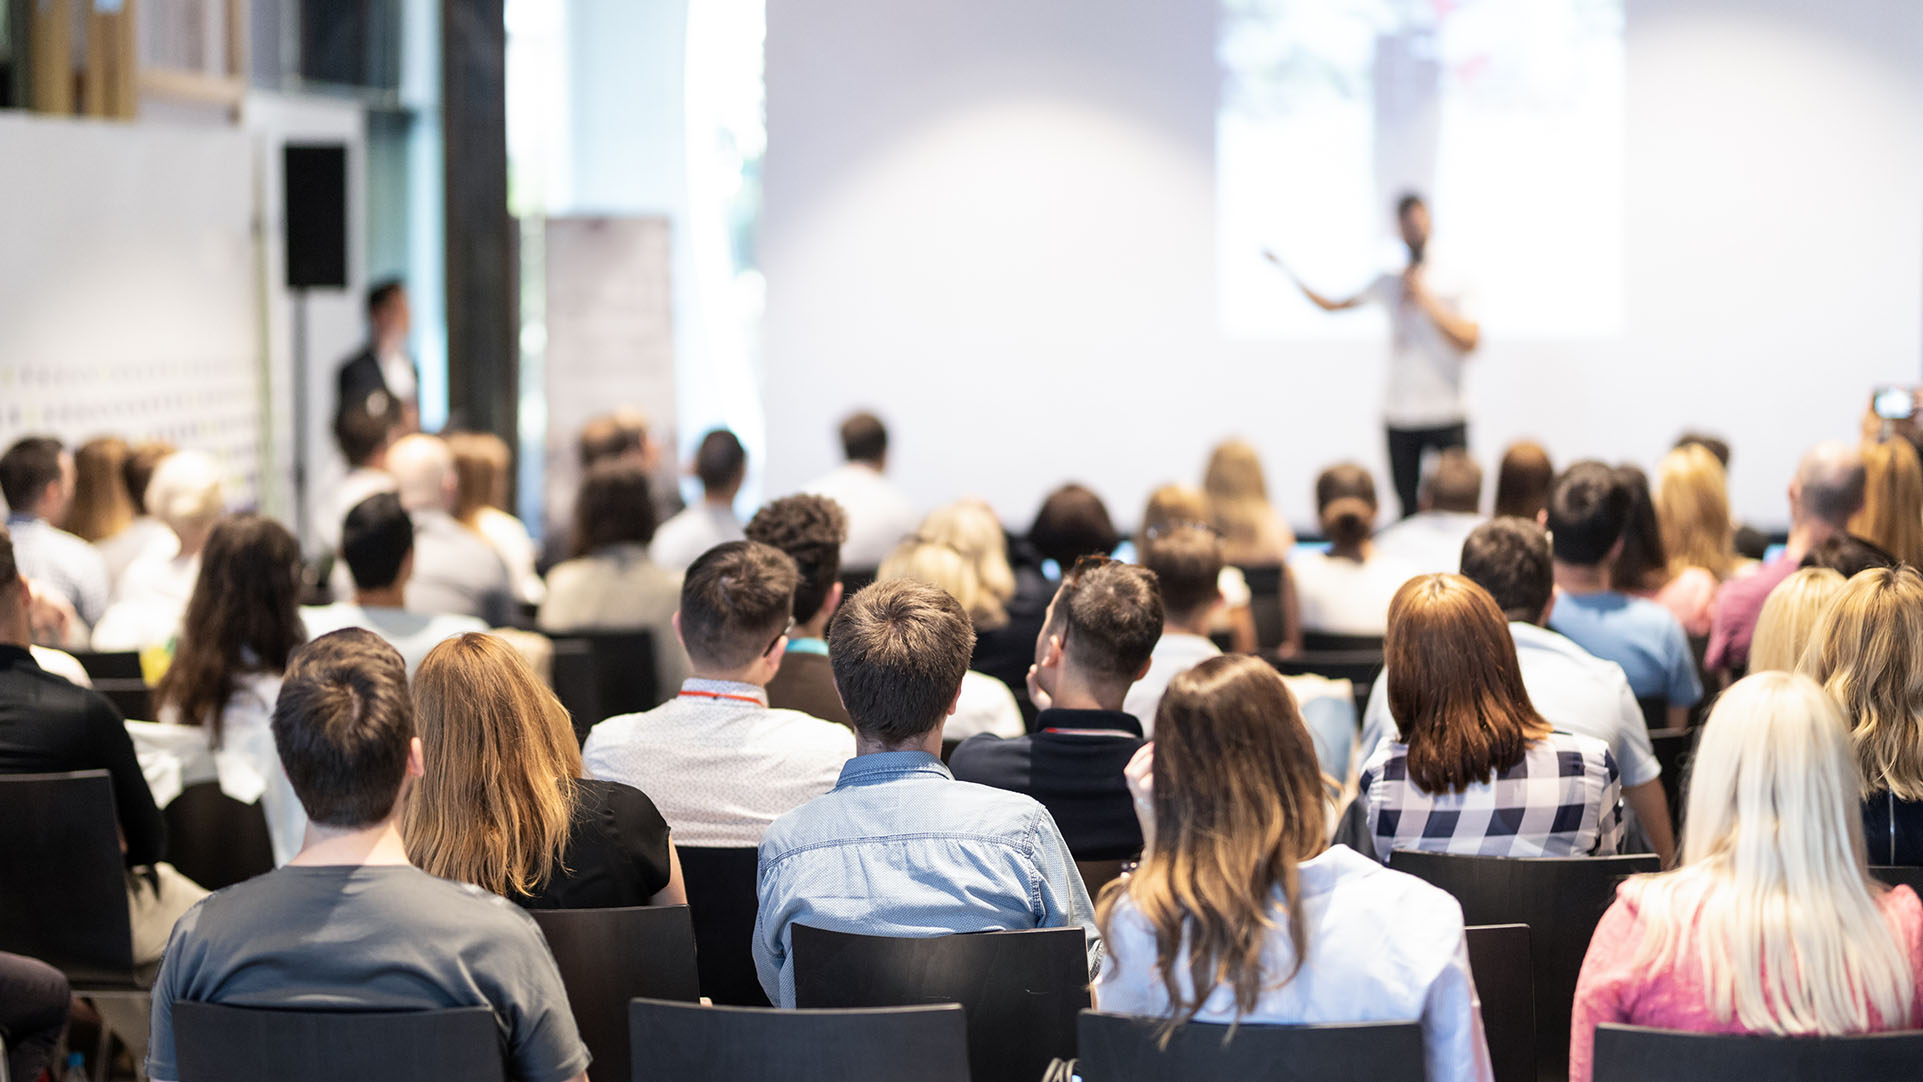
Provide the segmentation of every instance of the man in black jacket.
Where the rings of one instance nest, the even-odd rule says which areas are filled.
[[[377,394],[386,396],[398,410],[402,433],[418,431],[418,372],[407,353],[407,341],[411,327],[411,313],[405,285],[399,279],[388,279],[374,285],[367,294],[368,344],[343,362],[337,374],[338,389],[337,416],[351,405],[361,405]],[[387,414],[386,403],[371,412]]]

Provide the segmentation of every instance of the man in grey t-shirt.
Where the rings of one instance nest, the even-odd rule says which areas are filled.
[[[177,923],[154,988],[148,1076],[160,1082],[180,1079],[172,1011],[179,1000],[251,1007],[394,1011],[486,1006],[494,1012],[503,1036],[511,1076],[526,1082],[585,1082],[589,1055],[578,1034],[558,971],[534,920],[498,896],[427,875],[409,864],[397,823],[422,762],[402,660],[392,647],[368,630],[348,629],[323,636],[299,651],[287,671],[272,727],[284,768],[310,820],[304,846],[288,866],[208,896]]]

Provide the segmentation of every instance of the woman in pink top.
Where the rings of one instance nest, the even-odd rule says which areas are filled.
[[[1577,986],[1572,1020],[1570,1080],[1590,1082],[1595,1026],[1620,1023],[1694,1032],[1832,1035],[1919,1028],[1916,975],[1923,970],[1923,905],[1908,887],[1884,888],[1868,875],[1858,800],[1860,783],[1846,725],[1836,705],[1807,677],[1772,671],[1742,679],[1720,698],[1702,734],[1690,786],[1681,867],[1626,882],[1594,934]]]

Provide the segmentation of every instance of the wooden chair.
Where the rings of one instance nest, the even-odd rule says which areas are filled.
[[[975,933],[916,938],[859,935],[794,924],[790,930],[796,1006],[810,1008],[859,1008],[957,1002],[966,1010],[971,1076],[975,1082],[1037,1082],[1054,1059],[1075,1058],[1076,1014],[1090,1005],[1085,935],[1080,927]]]
[[[223,793],[217,780],[189,785],[163,809],[167,830],[169,860],[179,872],[208,890],[218,890],[272,870],[275,866],[271,837],[261,804],[245,804]]]
[[[863,1010],[779,1010],[768,1008],[719,1007],[636,999],[629,1004],[631,1045],[649,1053],[634,1060],[631,1082],[920,1082],[968,1082],[967,1029],[961,1006],[954,1004]]]
[[[530,911],[544,935],[559,969],[578,1029],[593,1057],[593,1072],[614,1080],[630,1077],[628,1002],[636,998],[696,1002],[700,999],[694,935],[687,905],[674,906]]]
[[[1421,1082],[1426,1076],[1421,1027],[1416,1023],[1288,1026],[1249,1024],[1228,1025],[1192,1023],[1177,1027],[1164,1049],[1161,1045],[1159,1020],[1084,1010],[1079,1019],[1079,1071],[1084,1082]]]
[[[1491,1058],[1495,1082],[1530,1082],[1536,1077],[1535,1056],[1534,985],[1532,971],[1529,927],[1519,924],[1469,926],[1466,930],[1470,964],[1481,1005],[1483,1027]]]
[[[176,1056],[182,1082],[339,1082],[502,1082],[505,1076],[500,1031],[493,1011],[485,1007],[405,1012],[319,1012],[233,1007],[182,1001],[173,1006]]]
[[[759,980],[752,954],[752,944],[758,908],[757,849],[683,846],[677,848],[693,925],[701,994],[717,1005],[770,1006]]]
[[[1916,1079],[1923,1061],[1923,1032],[1909,1031],[1835,1037],[1785,1037],[1686,1033],[1604,1023],[1596,1028],[1594,1048],[1594,1082],[1800,1082],[1812,1079],[1839,1080]]]

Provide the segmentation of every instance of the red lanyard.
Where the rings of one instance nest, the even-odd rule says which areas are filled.
[[[677,697],[686,698],[704,698],[714,700],[729,700],[747,703],[758,706],[764,705],[759,698],[751,696],[702,690],[682,690]]]

